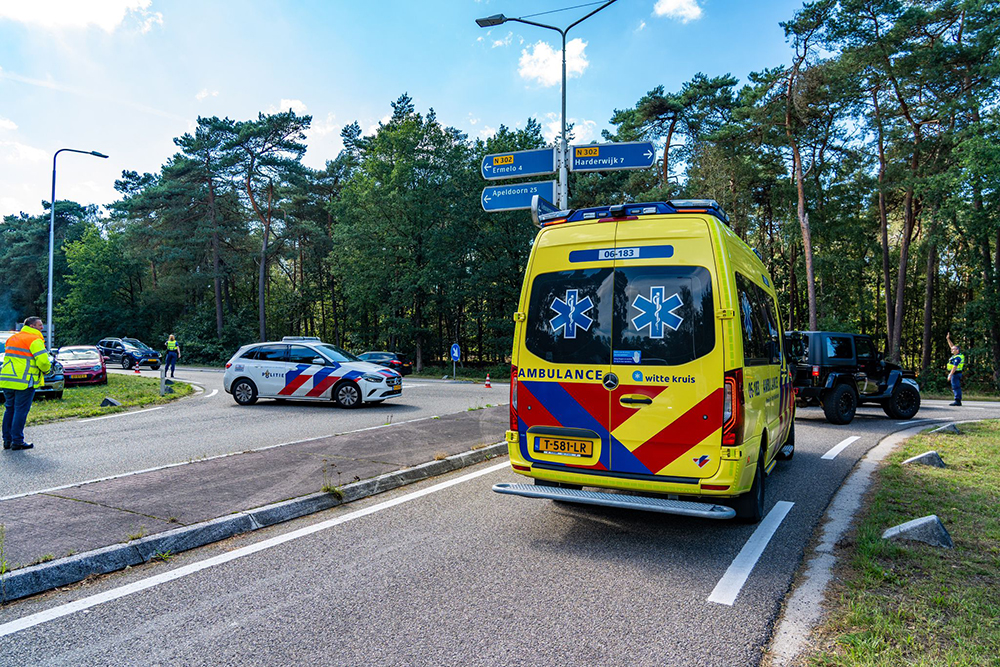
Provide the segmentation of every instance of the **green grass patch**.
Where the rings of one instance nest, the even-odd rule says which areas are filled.
[[[836,582],[828,599],[829,616],[817,634],[815,645],[804,661],[812,665],[1000,665],[1000,437],[1000,421],[960,425],[962,435],[924,434],[908,439],[879,472],[856,531],[843,550]],[[915,542],[891,543],[880,538],[886,528],[930,514],[938,514],[951,535],[956,547],[948,551]],[[935,449],[949,466],[945,469],[900,465],[904,459]]]
[[[62,419],[99,416],[124,411],[131,408],[161,404],[189,395],[193,392],[193,386],[177,381],[172,386],[174,393],[159,397],[159,379],[128,375],[108,373],[108,385],[94,385],[66,387],[61,400],[36,397],[29,414],[27,424],[31,426]],[[105,397],[111,397],[121,402],[123,407],[99,407]]]

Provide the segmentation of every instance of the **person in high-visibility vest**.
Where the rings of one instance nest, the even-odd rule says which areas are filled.
[[[965,355],[961,353],[960,348],[951,341],[949,332],[946,338],[952,354],[947,364],[948,377],[954,396],[954,402],[949,406],[962,406],[962,390],[961,383],[964,367],[965,359]]]
[[[167,352],[165,362],[165,375],[168,370],[173,379],[176,367],[176,363],[180,355],[180,350],[174,334],[170,334],[166,343]]]
[[[51,363],[40,329],[44,326],[40,317],[28,317],[21,330],[6,340],[2,364],[0,362],[0,387],[3,393],[5,403],[2,424],[3,449],[20,450],[32,449],[34,445],[24,442],[24,426],[31,407],[35,390],[44,385],[44,376],[51,368]]]

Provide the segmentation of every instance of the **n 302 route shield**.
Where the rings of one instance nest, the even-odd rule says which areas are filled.
[[[489,180],[549,174],[556,172],[556,149],[554,148],[520,151],[497,154],[485,155],[481,165],[481,172],[484,179]]]
[[[536,195],[551,201],[556,198],[556,180],[536,182],[489,186],[484,189],[481,196],[481,203],[484,211],[491,212],[525,209],[530,209],[532,204],[532,198]]]
[[[655,160],[655,150],[653,144],[649,142],[627,142],[623,143],[597,144],[577,146],[571,146],[570,165],[570,170],[576,172],[584,172],[635,169],[643,169],[651,167]]]

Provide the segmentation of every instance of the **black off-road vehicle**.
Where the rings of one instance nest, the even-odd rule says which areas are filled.
[[[890,418],[904,420],[913,418],[920,408],[920,395],[914,372],[888,362],[868,336],[845,333],[817,331],[792,331],[785,334],[786,353],[792,366],[797,403],[800,407],[821,405],[828,421],[835,424],[849,424],[853,419],[858,405],[875,403],[880,405]]]

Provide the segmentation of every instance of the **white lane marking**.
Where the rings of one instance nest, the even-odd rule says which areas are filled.
[[[329,434],[252,449],[206,457],[193,460],[174,463],[98,478],[77,482],[70,483],[42,490],[32,491],[0,497],[0,502],[38,494],[47,494],[79,486],[162,470],[207,461],[248,453],[258,452],[285,446],[304,443],[342,435],[346,435],[354,433],[432,419],[437,417],[420,418],[337,433]]]
[[[737,555],[722,578],[713,590],[706,601],[732,606],[746,581],[770,540],[794,504],[788,501],[779,501],[765,517]]]
[[[217,389],[213,389],[211,393],[204,397],[206,398],[210,398],[214,396],[219,393],[219,390]]]
[[[847,438],[832,448],[820,458],[824,460],[832,460],[851,444],[860,439],[860,436],[852,436]]]
[[[43,611],[0,625],[0,638],[5,636],[127,596],[255,553],[400,505],[494,472],[510,465],[505,461],[475,472],[359,510],[250,545],[170,571]]]
[[[160,406],[151,408],[133,411],[119,413],[97,417],[78,420],[81,422],[88,422],[132,415],[142,413],[163,409],[165,406]]]

